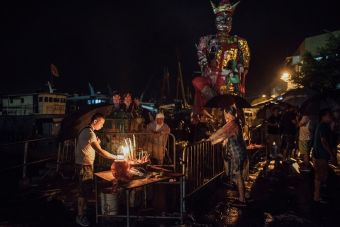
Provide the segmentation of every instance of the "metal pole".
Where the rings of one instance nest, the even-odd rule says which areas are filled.
[[[96,208],[96,224],[98,224],[98,196],[97,192],[98,194],[97,183],[97,177],[95,176],[94,175],[95,179],[95,198],[96,206],[95,204]],[[101,204],[102,206],[104,205],[102,204]]]
[[[184,208],[183,193],[183,178],[185,176],[183,176],[181,177],[180,178],[180,212],[181,220],[181,224],[183,224],[183,212]]]
[[[178,61],[179,75],[180,82],[181,88],[182,98],[184,102],[185,107],[189,106],[188,105],[186,100],[184,88],[183,77],[182,72],[181,65],[180,61]]]
[[[170,137],[172,137],[173,155],[173,159],[174,171],[176,171],[176,164],[177,164],[176,160],[177,156],[176,151],[176,139],[174,135],[173,134],[169,134]]]
[[[26,178],[26,170],[27,166],[26,168],[27,161],[28,145],[28,143],[30,142],[26,141],[24,146],[24,150],[23,165],[23,170],[22,177],[23,179]]]
[[[126,189],[126,207],[127,211],[126,209],[127,213],[126,215],[127,219],[127,227],[130,227],[130,223],[129,208],[129,201],[130,193],[129,189]]]
[[[57,161],[56,172],[59,173],[60,163],[60,159],[61,153],[60,155],[61,151],[61,141],[60,143],[59,141],[58,146]]]
[[[186,180],[185,176],[186,175],[182,176],[182,183],[183,181],[182,188],[182,200],[183,208],[183,212],[186,212],[185,200],[184,199],[186,191],[186,187],[185,186]]]
[[[143,187],[144,191],[144,208],[147,208],[147,190],[146,186]]]
[[[212,147],[211,151],[212,149],[212,162],[213,176],[215,176],[215,157],[216,147],[213,145],[211,145]]]

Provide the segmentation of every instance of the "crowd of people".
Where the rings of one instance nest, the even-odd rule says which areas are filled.
[[[300,171],[308,172],[314,169],[315,175],[314,184],[314,202],[321,202],[320,187],[327,180],[329,164],[337,165],[336,155],[340,137],[339,110],[322,109],[318,116],[298,111],[295,107],[288,105],[276,105],[270,109],[270,114],[265,121],[266,129],[267,157],[271,159],[280,160],[284,163],[289,163],[297,159],[300,166]],[[113,107],[109,116],[94,115],[89,125],[79,133],[76,151],[76,161],[80,185],[80,197],[78,201],[78,211],[77,222],[86,225],[87,221],[84,215],[84,209],[89,190],[89,182],[93,180],[93,160],[96,153],[108,159],[115,159],[112,155],[101,147],[100,141],[93,131],[103,128],[111,129],[115,132],[146,132],[153,136],[148,150],[152,151],[152,156],[156,164],[163,164],[166,156],[164,147],[168,138],[163,136],[170,134],[170,128],[165,122],[164,113],[159,112],[155,115],[143,109],[138,99],[133,100],[130,92],[122,96],[114,94],[112,98]],[[201,139],[208,139],[213,144],[222,143],[225,172],[229,180],[237,186],[239,193],[238,203],[242,205],[246,203],[244,184],[244,174],[248,159],[246,144],[243,136],[242,115],[234,105],[223,110],[221,115],[207,111],[200,119],[192,118],[197,115],[191,115],[191,126],[202,131]],[[123,119],[130,123],[128,128],[118,126],[114,124],[105,125],[105,121],[111,120],[118,122]],[[214,125],[219,127],[205,128],[201,125]],[[182,118],[177,124],[181,127]],[[177,128],[172,128],[175,135]]]
[[[320,110],[318,115],[300,112],[293,106],[287,105],[282,108],[281,106],[275,106],[271,108],[271,114],[266,120],[266,139],[269,158],[281,160],[286,163],[292,161],[292,158],[297,159],[300,167],[300,171],[305,172],[309,172],[314,168],[315,177],[314,182],[314,201],[317,202],[323,201],[320,197],[320,185],[326,182],[328,173],[328,163],[337,166],[337,147],[340,138],[339,109],[324,109]]]
[[[138,131],[142,130],[144,122],[146,124],[152,120],[151,116],[147,113],[141,108],[141,104],[138,98],[132,98],[132,94],[128,92],[122,95],[116,92],[112,96],[112,101],[113,107],[111,113],[107,118],[110,119],[124,119],[128,120],[128,124],[124,124],[124,121],[114,122],[117,124],[111,125],[115,129],[119,131]]]

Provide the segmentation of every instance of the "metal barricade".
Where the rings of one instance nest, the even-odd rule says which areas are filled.
[[[156,137],[156,142],[154,133],[149,133],[135,132],[137,133],[130,132],[126,133],[122,132],[114,132],[107,130],[101,133],[98,133],[98,137],[100,138],[102,148],[110,152],[110,153],[117,154],[118,149],[120,145],[125,145],[125,140],[129,140],[133,144],[134,142],[136,148],[141,151],[145,151],[152,155],[157,147],[158,146],[164,147],[165,151],[165,162],[162,166],[171,168],[175,170],[178,162],[176,154],[176,140],[173,134],[169,134],[161,135],[167,137],[165,140],[164,137]],[[99,170],[106,170],[111,167],[112,161],[106,159],[98,155],[96,158],[96,165]],[[160,141],[157,141],[157,138],[159,138]]]
[[[52,137],[44,138],[27,140],[11,143],[4,144],[0,144],[0,151],[3,158],[6,161],[2,163],[2,168],[0,168],[0,173],[4,173],[9,171],[18,173],[21,168],[21,178],[24,179],[38,174],[39,169],[34,169],[33,166],[38,166],[38,165],[52,160],[56,160],[57,156],[57,150],[58,148],[56,138]],[[32,168],[28,169],[29,165]]]
[[[76,139],[74,138],[59,143],[58,150],[57,161],[57,165],[56,169],[57,173],[61,175],[64,178],[73,178],[75,173],[75,153]]]
[[[194,193],[206,184],[216,177],[222,174],[223,170],[222,145],[220,144],[213,145],[208,141],[203,141],[188,146],[183,150],[182,159],[182,171],[186,178],[186,195],[189,196]]]
[[[129,139],[133,142],[135,137],[136,147],[140,150],[142,150],[152,154],[152,146],[150,146],[150,139],[153,135],[153,133],[129,133],[117,132],[105,131],[97,134],[101,141],[101,147],[111,153],[116,154],[119,146],[125,144],[124,139]],[[66,177],[73,177],[71,176],[64,176],[66,171],[69,175],[71,171],[70,168],[74,167],[75,163],[75,152],[76,140],[74,137],[73,139],[67,140],[59,144],[58,150],[57,161],[57,171],[61,176]],[[164,144],[166,158],[166,162],[163,166],[175,169],[178,162],[176,154],[176,140],[174,134],[167,134],[166,144]],[[95,167],[96,171],[107,170],[112,166],[112,161],[105,158],[99,155],[96,155],[95,163]]]

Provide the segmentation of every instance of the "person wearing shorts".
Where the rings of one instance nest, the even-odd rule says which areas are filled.
[[[313,146],[313,152],[315,176],[314,183],[314,198],[313,196],[315,202],[321,202],[320,193],[321,184],[326,182],[328,175],[328,160],[335,160],[334,154],[331,149],[331,140],[330,142],[331,134],[331,130],[330,125],[332,121],[331,111],[327,109],[320,112],[320,122],[316,129]]]
[[[100,130],[105,122],[104,114],[99,113],[95,113],[92,117],[89,125],[81,130],[78,136],[76,145],[75,154],[76,171],[79,185],[79,194],[77,204],[77,210],[76,223],[82,226],[89,226],[90,224],[86,216],[85,215],[85,211],[88,199],[92,196],[93,190],[93,166],[95,158],[95,154],[97,153],[107,159],[114,160],[114,156],[107,151],[101,148],[100,143],[100,139],[96,135],[94,131]]]
[[[298,149],[303,162],[301,165],[301,170],[304,171],[310,171],[310,153],[312,145],[312,140],[314,129],[314,122],[316,121],[313,121],[311,116],[305,115],[304,114],[298,124],[299,130],[299,136]]]
[[[267,125],[266,129],[267,129],[266,133],[267,151],[267,157],[272,158],[276,159],[275,158],[280,155],[277,153],[277,149],[274,148],[274,144],[277,148],[280,148],[281,141],[280,130],[280,121],[281,117],[279,113],[279,109],[277,106],[272,108],[271,112],[271,116],[269,117],[267,121]]]
[[[296,124],[297,124],[296,120],[296,116],[294,107],[290,106],[289,105],[286,112],[282,116],[280,124],[282,139],[281,147],[283,151],[283,160],[286,161],[289,159],[295,146],[296,134],[297,129]]]

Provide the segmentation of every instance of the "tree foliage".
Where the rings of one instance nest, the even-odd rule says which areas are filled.
[[[292,81],[297,84],[309,88],[323,92],[331,91],[335,90],[337,83],[340,83],[340,36],[330,34],[329,38],[325,46],[319,49],[319,56],[312,56],[311,52],[306,52],[302,59],[301,67],[301,71],[297,72],[292,75]]]

